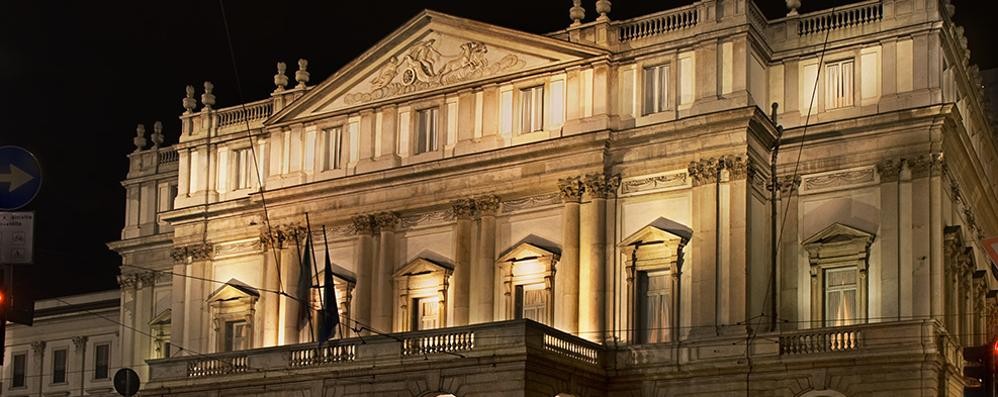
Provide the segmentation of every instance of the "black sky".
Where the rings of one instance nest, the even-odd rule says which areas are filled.
[[[118,238],[124,217],[124,191],[120,184],[127,170],[126,154],[133,149],[131,141],[137,123],[164,122],[168,145],[177,141],[184,85],[214,81],[219,106],[234,105],[240,100],[218,1],[68,1],[5,1],[0,16],[0,145],[15,144],[33,150],[44,168],[43,190],[28,209],[37,211],[35,273],[46,282],[36,284],[37,296],[44,297],[114,288],[120,258],[104,245]],[[275,62],[286,61],[292,72],[297,58],[309,58],[313,85],[321,81],[425,8],[539,34],[567,27],[570,0],[285,1],[265,2],[228,0],[225,4],[244,100],[262,99],[271,93]],[[998,31],[989,18],[991,1],[957,1],[957,21],[966,27],[974,61],[986,69],[998,66],[998,54],[988,50]],[[623,19],[687,4],[692,0],[613,0],[612,19]],[[771,19],[786,13],[783,0],[756,0]],[[852,2],[804,0],[804,12]],[[594,17],[593,0],[584,0],[589,20]]]

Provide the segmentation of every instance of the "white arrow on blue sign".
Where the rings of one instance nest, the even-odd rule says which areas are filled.
[[[33,200],[40,190],[42,177],[40,164],[32,153],[23,148],[15,146],[0,146],[0,211],[16,210],[25,206]]]

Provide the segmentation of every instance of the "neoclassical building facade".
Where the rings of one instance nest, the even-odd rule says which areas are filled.
[[[613,20],[609,1],[600,0],[592,10],[575,1],[567,29],[545,34],[523,32],[430,11],[421,13],[337,72],[314,86],[304,59],[293,74],[279,63],[271,98],[217,109],[211,83],[186,89],[178,143],[164,148],[162,127],[154,128],[149,148],[144,128],[138,130],[126,180],[127,208],[121,240],[108,244],[123,257],[122,284],[122,365],[135,367],[146,381],[143,395],[504,396],[604,396],[731,395],[789,396],[958,395],[968,386],[961,349],[993,341],[997,280],[980,240],[998,232],[996,138],[962,31],[951,19],[956,9],[946,0],[870,0],[834,9],[767,20],[749,0],[708,0],[628,20]],[[332,267],[342,325],[333,344],[315,350],[315,328],[301,314],[314,309],[327,255]],[[303,250],[320,266],[302,269]]]

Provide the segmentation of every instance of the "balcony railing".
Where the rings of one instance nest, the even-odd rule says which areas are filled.
[[[851,351],[858,350],[861,346],[861,342],[863,333],[861,329],[849,328],[842,329],[833,328],[829,329],[821,329],[809,332],[803,332],[781,335],[779,339],[780,355],[804,354]]]
[[[880,0],[876,0],[837,8],[801,16],[798,25],[797,31],[799,36],[804,36],[844,28],[863,25],[874,22],[879,21],[883,18],[883,5]]]
[[[264,100],[219,110],[217,114],[219,127],[236,126],[241,123],[252,121],[265,119],[271,115],[273,107],[273,102],[269,99]]]
[[[453,332],[433,333],[425,335],[418,335],[402,339],[402,355],[405,356],[466,351],[474,349],[475,345],[475,335],[474,331],[461,331],[457,332]]]
[[[573,337],[569,338],[553,334],[544,334],[544,348],[546,350],[565,357],[595,365],[599,365],[600,350],[596,347],[590,345]]]
[[[352,361],[356,358],[356,346],[352,344],[334,345],[326,346],[320,349],[307,347],[293,349],[290,354],[289,363],[289,367],[294,368],[300,368],[316,366],[339,362]]]
[[[691,28],[697,25],[700,19],[699,9],[694,5],[649,15],[622,22],[618,27],[618,39],[622,42],[641,39],[681,30]]]
[[[192,360],[188,362],[187,376],[191,378],[247,372],[249,368],[249,359],[247,355],[239,355],[223,358],[201,358]]]

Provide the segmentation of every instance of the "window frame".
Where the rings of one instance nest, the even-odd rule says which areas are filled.
[[[646,116],[671,110],[670,92],[672,87],[670,86],[671,72],[671,63],[667,62],[657,64],[641,66],[641,107],[640,116]],[[648,76],[649,72],[653,73],[651,97],[649,97]],[[649,98],[652,101],[648,103]]]
[[[855,56],[832,61],[825,62],[823,66],[825,68],[824,79],[824,110],[832,110],[848,108],[855,106],[856,100],[856,68],[857,64]],[[849,74],[846,74],[843,67],[849,64]],[[837,68],[835,72],[830,69],[833,67]],[[844,81],[847,76],[849,81]]]
[[[247,335],[250,328],[247,319],[228,319],[223,321],[222,352],[233,352],[245,350],[249,349],[249,344],[246,339],[252,336]],[[239,334],[237,336],[237,328]],[[237,339],[239,344],[237,347]]]
[[[440,114],[441,106],[430,106],[415,110],[415,123],[413,145],[413,155],[417,156],[428,153],[432,153],[440,150],[440,123],[441,125]],[[428,114],[429,125],[428,130],[424,130],[424,115]],[[426,139],[425,145],[421,145],[421,141],[425,131]]]
[[[27,388],[26,378],[27,380],[27,353],[15,353],[11,355],[11,380],[10,389],[22,389]],[[20,374],[18,374],[18,358],[20,358]],[[20,382],[16,382],[19,378]]]
[[[98,343],[94,344],[94,361],[93,380],[110,380],[111,356],[111,343],[106,342],[104,343]],[[100,352],[101,348],[105,349],[106,355],[102,366]],[[103,376],[98,375],[103,370]]]
[[[56,385],[68,384],[68,376],[67,378],[69,359],[69,350],[65,348],[52,349],[51,372],[51,384]],[[61,360],[57,359],[61,352]],[[61,380],[59,378],[61,374]]]
[[[328,171],[340,170],[345,168],[343,162],[344,125],[336,125],[322,129],[324,144],[322,171]]]
[[[519,134],[527,134],[545,131],[546,124],[545,115],[545,83],[523,87],[518,89],[519,109]]]
[[[232,157],[232,179],[231,186],[234,191],[254,188],[255,182],[253,175],[256,169],[254,159],[254,149],[251,145],[244,147],[239,147],[231,149]]]

